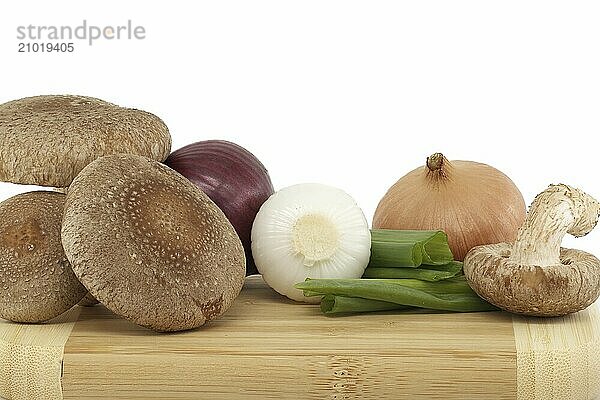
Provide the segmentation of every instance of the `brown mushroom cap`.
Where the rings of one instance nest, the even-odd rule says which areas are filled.
[[[84,298],[78,303],[79,306],[86,307],[90,307],[99,304],[99,301],[95,298],[88,292]]]
[[[241,290],[245,274],[245,259],[243,247],[234,229],[220,209],[198,188],[188,180],[165,165],[139,156],[127,155],[111,155],[94,161],[77,176],[68,190],[62,229],[63,246],[77,276],[95,298],[112,311],[140,325],[159,331],[174,331],[196,328],[224,313]]]
[[[560,244],[565,234],[569,233],[577,237],[585,235],[596,226],[600,212],[600,204],[591,196],[580,190],[564,184],[552,185],[536,196],[518,233],[515,242],[511,244],[504,243],[480,246],[471,249],[465,258],[463,267],[466,279],[473,290],[489,302],[507,311],[534,316],[561,316],[584,309],[596,301],[600,295],[600,260],[594,256],[583,251],[561,248]]]
[[[76,304],[86,294],[86,289],[79,282],[75,276],[63,251],[60,234],[63,208],[66,196],[57,192],[39,191],[17,195],[0,203],[0,317],[17,322],[39,322],[49,320],[63,313]]]
[[[502,309],[516,313],[535,316],[560,316],[579,311],[594,303],[600,295],[600,260],[588,253],[577,250],[561,248],[560,253],[561,264],[541,267],[534,265],[520,265],[510,259],[512,244],[502,243],[475,247],[467,255],[464,262],[464,273],[471,286],[482,298]]]
[[[171,141],[169,132],[163,121],[154,115],[143,111],[121,107],[95,98],[69,95],[45,95],[14,100],[0,105],[0,181],[44,186],[67,187],[79,172],[88,164],[101,156],[119,153],[142,155],[159,161],[165,160],[170,153]]]

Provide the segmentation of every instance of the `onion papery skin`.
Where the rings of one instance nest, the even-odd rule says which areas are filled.
[[[309,278],[361,278],[370,259],[371,236],[367,221],[363,212],[352,197],[341,189],[316,183],[304,183],[289,186],[280,190],[267,200],[256,217],[252,231],[252,249],[259,271],[268,285],[277,292],[295,301],[314,303],[320,303],[320,297],[304,297],[303,292],[293,286]],[[318,226],[325,226],[330,229],[313,231],[313,234],[296,236],[297,229],[306,218],[319,221]],[[309,242],[314,243],[312,250],[328,247],[332,251],[327,251],[314,258],[308,257],[305,251],[297,246],[295,239],[300,239],[305,243]],[[335,244],[326,240],[334,237]]]
[[[480,245],[514,241],[519,228],[525,220],[526,208],[522,194],[510,178],[500,171],[486,164],[470,161],[449,161],[438,152],[427,159],[429,163],[410,172],[398,180],[388,191],[381,200],[374,214],[373,229],[444,230],[448,236],[450,247],[456,260],[463,261],[466,254],[471,248]]]
[[[274,192],[273,186],[267,170],[261,162],[250,152],[244,148],[234,143],[221,140],[208,140],[193,143],[177,150],[170,155],[164,163],[168,166],[183,175],[205,192],[210,198],[224,213],[235,229],[244,247],[246,258],[246,276],[258,273],[252,256],[250,238],[252,225],[260,207]]]

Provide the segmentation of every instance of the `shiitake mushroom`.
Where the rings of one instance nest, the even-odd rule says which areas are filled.
[[[164,161],[170,153],[171,139],[168,128],[160,118],[152,114],[141,110],[126,108],[92,97],[69,95],[43,95],[14,100],[0,105],[0,180],[13,183],[55,187],[67,187],[78,173],[89,163],[102,156],[119,153],[135,154],[145,156],[158,161]]]
[[[76,275],[94,297],[115,313],[139,325],[159,331],[176,331],[196,328],[224,313],[241,290],[245,275],[245,262],[244,249],[234,229],[223,213],[202,191],[183,176],[161,163],[136,155],[110,155],[92,162],[75,178],[68,190],[62,229],[62,243]]]
[[[77,279],[72,270],[62,248],[60,236],[62,213],[66,195],[55,192],[45,191],[35,191],[14,196],[0,203],[0,318],[18,322],[30,323],[47,321],[63,313],[79,302],[86,295],[86,290]]]

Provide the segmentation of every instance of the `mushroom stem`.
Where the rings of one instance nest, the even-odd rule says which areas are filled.
[[[591,231],[597,223],[600,212],[600,204],[594,198],[580,190],[563,184],[551,185],[534,199],[524,223],[520,228],[509,259],[520,265],[529,265],[542,267],[561,264],[560,257],[561,242],[566,233],[577,237],[585,235]]]

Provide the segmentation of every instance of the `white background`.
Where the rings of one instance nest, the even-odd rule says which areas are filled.
[[[522,190],[527,203],[550,183],[563,182],[577,186],[600,198],[596,139],[600,126],[600,5],[591,1],[340,1],[246,1],[181,2],[115,1],[90,2],[56,1],[4,2],[0,16],[0,102],[38,94],[82,94],[98,97],[121,105],[145,109],[161,116],[171,129],[175,149],[195,141],[216,138],[232,140],[251,150],[267,167],[277,188],[309,180],[339,186],[354,196],[370,220],[380,197],[402,175],[423,163],[429,154],[440,150],[450,158],[485,162],[507,173]],[[77,42],[74,54],[17,54],[17,25],[80,25],[83,19],[94,25],[121,25],[131,19],[134,25],[144,25],[148,37],[141,41],[98,41],[92,46]],[[600,233],[596,232],[586,238],[565,243],[599,253]],[[27,188],[0,183],[0,200]]]

